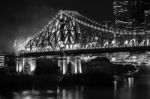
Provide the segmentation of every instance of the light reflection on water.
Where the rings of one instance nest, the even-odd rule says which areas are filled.
[[[77,86],[59,87],[61,86],[51,89],[50,87],[49,90],[34,90],[36,89],[31,90],[27,90],[12,92],[0,94],[0,99],[150,99],[150,94],[149,96],[150,88],[150,74],[149,69],[149,73],[143,74],[138,77],[132,77],[124,79],[122,83],[120,85],[120,82],[114,81],[114,86],[112,87],[102,87],[94,86],[96,87],[84,86]]]
[[[31,90],[25,90],[21,92],[15,92],[13,93],[14,97],[13,99],[48,99],[46,98],[51,99],[55,99],[55,95],[56,96],[54,91],[52,90],[43,91]]]
[[[14,95],[13,99],[84,99],[83,97],[83,93],[84,89],[83,88],[85,87],[81,86],[81,87],[76,86],[74,87],[73,87],[65,89],[64,88],[60,89],[58,86],[56,90],[49,90],[43,91],[31,90],[27,90],[19,92],[14,92],[13,95]]]
[[[128,77],[130,78],[124,79],[124,84],[121,88],[117,88],[117,81],[114,85],[114,98],[117,99],[134,99],[132,96],[132,90],[134,83],[134,78],[132,77]]]
[[[114,87],[111,88],[101,87],[80,86],[76,86],[64,87],[63,88],[57,87],[56,89],[48,90],[26,90],[14,92],[12,92],[12,97],[10,98],[10,97],[8,98],[7,95],[5,96],[0,95],[0,99],[91,99],[99,98],[104,99],[139,99],[141,98],[134,97],[134,91],[136,91],[134,87],[134,78],[132,77],[124,80],[124,82],[122,86],[117,86],[119,85],[117,81],[116,83],[114,80]]]

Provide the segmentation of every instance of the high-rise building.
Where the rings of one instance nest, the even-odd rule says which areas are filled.
[[[145,28],[146,30],[150,30],[150,10],[146,10],[144,11],[145,17]]]
[[[119,28],[125,28],[130,30],[131,28],[131,30],[136,29],[143,29],[145,25],[145,11],[150,9],[149,6],[150,8],[150,1],[144,0],[115,0],[113,3],[113,7],[115,19],[115,25]]]
[[[5,65],[5,56],[0,54],[0,68],[4,67]]]
[[[129,16],[128,3],[130,3],[126,0],[127,1],[119,0],[115,0],[113,3],[113,7],[115,18],[115,23],[117,27],[122,28],[126,27],[130,27],[132,24],[131,16]]]

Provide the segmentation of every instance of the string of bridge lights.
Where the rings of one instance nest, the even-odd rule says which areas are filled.
[[[106,27],[105,25],[100,24],[97,22],[85,16],[84,16],[76,11],[70,11],[66,10],[63,12],[68,13],[69,12],[70,13],[74,13],[76,15],[80,16],[86,20],[90,21],[90,22],[95,24],[106,28]],[[111,30],[113,31],[113,28],[111,28],[108,30],[106,29],[106,33],[107,32]],[[103,27],[101,30],[104,31]],[[115,33],[114,31],[113,35]],[[72,17],[73,17],[73,16],[72,15]],[[92,26],[91,25],[91,27],[92,27]],[[93,27],[94,27],[94,26],[93,25]],[[97,26],[97,28],[98,28],[98,27]],[[119,33],[118,32],[118,34],[119,34]]]
[[[107,32],[108,32],[107,30],[107,29],[102,28],[95,26],[92,25],[82,21],[72,16],[65,12],[64,13],[64,14],[72,19],[77,22],[85,26],[95,29],[100,31]],[[114,31],[109,31],[109,32],[113,32]],[[107,31],[105,31],[105,30],[106,30]]]
[[[100,24],[97,22],[89,18],[84,16],[76,11],[72,11],[66,10],[62,11],[64,10],[59,10],[66,13],[74,13],[72,14],[80,16],[89,21],[92,23],[96,24],[97,25],[105,27],[104,25]]]
[[[75,21],[83,25],[97,30],[104,31],[104,29],[93,25],[89,24],[78,19],[72,16],[65,12],[64,13],[65,15]]]
[[[132,35],[135,34],[133,35],[140,34],[146,34],[143,32],[139,33],[127,31],[128,30],[121,30],[120,31],[121,33],[118,32],[119,30],[117,31],[119,35],[120,34],[128,34]],[[80,14],[80,16],[81,16],[91,22],[96,24],[100,26],[106,27],[105,25],[100,24],[97,22],[87,17]],[[110,30],[116,30],[111,28],[113,27],[107,27],[108,28],[112,29]],[[129,33],[126,33],[127,32]]]
[[[105,27],[105,29],[103,28],[98,27],[90,24],[82,21],[74,17],[69,14],[68,15],[68,11],[63,11],[63,14],[67,15],[69,17],[77,22],[86,26],[100,31],[113,33],[113,34],[128,35],[143,35],[148,33],[142,32],[129,31],[125,30],[117,29],[111,27],[107,27],[101,24],[100,24],[97,22],[91,19],[80,14],[76,12],[75,14],[78,15],[91,22],[94,24]]]

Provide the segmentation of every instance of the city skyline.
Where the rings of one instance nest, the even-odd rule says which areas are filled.
[[[148,29],[149,27],[149,25],[148,25],[150,22],[149,23],[150,15],[150,1],[140,0],[114,0],[113,5],[114,14],[115,18],[115,23],[116,27],[121,28],[125,28],[130,30],[137,29]]]

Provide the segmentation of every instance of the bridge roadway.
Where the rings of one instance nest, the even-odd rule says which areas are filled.
[[[55,51],[39,52],[28,52],[20,53],[19,57],[37,57],[41,56],[54,55],[61,55],[59,56],[67,55],[65,56],[74,55],[89,54],[105,53],[109,53],[120,52],[132,52],[139,51],[141,52],[146,51],[150,51],[150,46],[135,46],[133,47],[119,47],[105,48],[89,49],[85,49],[71,50]]]

